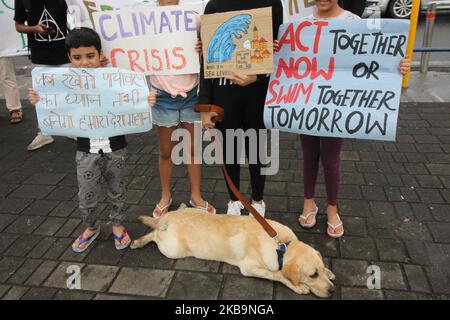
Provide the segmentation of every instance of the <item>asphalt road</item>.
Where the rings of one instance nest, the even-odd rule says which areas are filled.
[[[438,14],[435,24],[432,47],[443,47],[450,48],[450,14]],[[423,38],[425,25],[425,17],[421,16],[419,19],[419,23],[417,31],[415,48],[422,47]],[[450,61],[450,51],[445,53],[432,53],[430,61]],[[18,68],[29,64],[27,57],[16,57],[16,64]],[[420,54],[416,53],[413,58],[413,60],[419,61],[421,56]]]

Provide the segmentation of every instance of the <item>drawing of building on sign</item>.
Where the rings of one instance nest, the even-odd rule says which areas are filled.
[[[40,18],[39,23],[43,24],[49,28],[49,32],[45,34],[40,34],[36,33],[35,36],[35,40],[41,42],[48,42],[64,40],[65,38],[64,34],[63,33],[55,20],[46,8],[44,6],[44,9]]]
[[[253,31],[253,38],[251,42],[251,47],[252,51],[251,60],[252,63],[260,63],[264,62],[264,59],[269,58],[271,55],[270,51],[267,48],[267,40],[263,37],[259,37],[259,34],[257,26],[255,24]]]

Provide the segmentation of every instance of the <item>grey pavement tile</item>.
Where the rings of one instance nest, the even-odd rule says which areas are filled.
[[[398,291],[388,290],[384,291],[385,300],[416,300],[418,299],[416,294],[412,292],[404,291]]]
[[[366,287],[368,278],[367,269],[369,267],[369,263],[365,261],[353,260],[336,259],[332,259],[332,272],[336,275],[336,279],[335,284],[345,286],[353,286]]]
[[[73,213],[76,208],[78,208],[78,205],[76,201],[60,201],[57,207],[52,211],[51,211],[49,215],[51,216],[64,217],[68,217]]]
[[[0,253],[4,252],[5,250],[9,248],[9,246],[13,243],[20,237],[19,235],[3,233],[0,233]]]
[[[137,267],[146,267],[153,268],[170,269],[175,264],[175,260],[167,258],[161,254],[157,248],[156,244],[151,243],[143,248],[139,249],[127,249],[120,261],[120,266]]]
[[[21,300],[51,300],[57,291],[56,289],[50,288],[40,288],[34,287],[29,290],[22,296]]]
[[[56,188],[53,186],[31,185],[22,185],[13,192],[10,196],[10,198],[24,198],[39,199],[43,199],[51,192]]]
[[[7,232],[12,233],[25,234],[29,234],[33,232],[45,219],[45,218],[37,216],[19,216],[13,223],[9,225],[10,226],[4,230]]]
[[[119,269],[120,268],[112,266],[92,265],[93,264],[84,266],[81,272],[81,290],[105,292],[107,290],[114,279]]]
[[[384,291],[384,289],[390,289],[407,290],[407,286],[401,268],[399,264],[379,262],[373,263],[380,268],[381,274],[381,287]]]
[[[401,241],[398,240],[380,239],[376,240],[376,244],[378,251],[379,256],[381,261],[402,262],[409,262],[410,260],[406,251],[405,247]]]
[[[30,289],[27,287],[18,286],[14,286],[10,288],[10,289],[2,298],[2,300],[18,300],[24,296],[24,294]]]
[[[11,284],[23,284],[27,278],[29,278],[32,273],[37,269],[42,262],[41,260],[33,259],[27,259],[17,271],[9,278],[7,282]]]
[[[158,297],[165,297],[171,281],[174,275],[174,271],[161,270],[155,269],[133,268],[122,268],[119,274],[108,291],[112,293],[118,293],[127,295],[138,295]]]
[[[81,219],[71,218],[67,219],[66,219],[64,223],[61,227],[54,235],[54,236],[59,237],[69,237],[80,224],[81,223]]]
[[[403,265],[408,282],[408,283],[412,291],[419,292],[430,293],[431,291],[430,287],[427,280],[425,273],[422,267],[421,266],[411,265],[405,265],[407,264]]]
[[[78,192],[78,188],[76,187],[61,186],[57,186],[47,197],[47,199],[64,200],[69,201],[67,200],[72,200],[77,194]]]
[[[21,213],[28,206],[34,201],[30,199],[20,199],[4,198],[0,198],[0,213],[17,214]]]
[[[32,204],[28,206],[26,210],[23,211],[22,215],[35,216],[47,216],[59,203],[59,201],[49,200],[35,200]]]
[[[59,263],[55,261],[43,261],[40,265],[30,276],[26,281],[25,283],[26,285],[35,286],[39,286],[43,284],[43,283],[48,277],[56,267]]]
[[[39,242],[34,246],[32,250],[28,252],[27,257],[32,258],[41,258],[57,240],[57,238],[51,237],[40,237]]]
[[[119,251],[115,249],[114,243],[112,240],[108,241],[96,241],[95,247],[92,248],[87,256],[84,260],[84,262],[89,263],[101,264],[112,265],[117,265],[124,254],[124,251]]]
[[[53,297],[52,299],[55,300],[91,300],[93,299],[95,295],[94,293],[80,292],[77,290],[59,290]]]
[[[344,236],[339,242],[340,244],[340,250],[342,258],[347,258],[369,260],[377,260],[377,252],[376,247],[373,240],[364,238]]]
[[[29,178],[22,183],[26,184],[45,185],[56,185],[64,178],[65,174],[49,173],[38,173],[31,175]]]
[[[177,272],[175,276],[170,289],[167,295],[167,299],[194,300],[216,300],[218,297],[223,277],[222,275],[216,274],[190,273],[188,272]]]
[[[86,265],[81,263],[65,262],[61,262],[58,266],[41,286],[57,288],[68,289],[68,284],[69,280],[72,280],[75,273],[74,270],[79,269],[80,273],[85,266]],[[80,281],[83,283],[83,279],[81,277]]]
[[[25,260],[24,258],[14,257],[3,257],[0,261],[0,282],[3,283],[15,273],[20,267],[24,262]]]
[[[174,269],[179,270],[186,270],[193,271],[208,272],[217,273],[219,269],[220,265],[220,262],[214,261],[203,260],[190,257],[188,258],[180,259],[176,260],[174,267]]]
[[[65,238],[58,238],[58,240],[54,242],[43,256],[44,259],[54,259],[54,260],[58,259],[67,248],[72,244],[75,239]]]
[[[0,184],[0,198],[4,198],[8,196],[9,195],[15,195],[21,192],[18,184]],[[14,191],[15,190],[17,191]]]
[[[34,234],[48,236],[52,236],[65,224],[66,220],[65,218],[53,217],[48,217],[34,232]]]
[[[0,298],[2,298],[2,297],[10,288],[10,286],[8,285],[0,285]]]
[[[220,299],[225,300],[268,300],[272,299],[274,287],[274,283],[271,281],[263,279],[245,277],[241,275],[226,275],[224,281],[223,288]]]
[[[428,222],[428,227],[432,234],[435,241],[437,242],[450,243],[450,223],[444,222]]]
[[[14,221],[18,218],[17,217],[16,215],[5,214],[1,214],[0,217],[0,232],[6,228],[8,226]]]
[[[439,204],[432,204],[434,205],[429,205],[429,208],[434,218],[438,221],[446,222],[450,222],[450,204],[441,205]]]
[[[383,294],[381,290],[371,289],[356,288],[348,287],[342,287],[341,290],[341,299],[344,300],[383,300]]]

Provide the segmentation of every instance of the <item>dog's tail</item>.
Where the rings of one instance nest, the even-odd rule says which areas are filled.
[[[160,220],[158,219],[153,218],[149,216],[139,216],[138,219],[140,221],[145,225],[152,228],[152,229],[156,229],[158,226]]]

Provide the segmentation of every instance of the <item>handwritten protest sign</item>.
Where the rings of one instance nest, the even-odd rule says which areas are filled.
[[[27,48],[27,42],[26,35],[18,33],[15,29],[13,18],[14,16],[14,0],[0,0],[0,29],[2,33],[1,37],[0,46],[0,57],[26,55],[28,51]]]
[[[133,7],[146,5],[147,6],[154,6],[158,5],[158,0],[66,0],[68,7],[68,22],[71,27],[89,27],[93,29],[94,25],[92,16],[94,12],[110,11]],[[208,0],[179,0],[181,5],[190,3],[200,5],[202,9],[201,10],[201,15]]]
[[[53,135],[72,136],[94,138],[103,138],[126,134],[136,133],[149,131],[152,127],[151,112],[147,99],[149,92],[144,74],[116,68],[95,68],[91,69],[73,68],[42,68],[38,67],[33,69],[32,74],[33,88],[40,95],[40,100],[36,106],[39,126],[43,133]]]
[[[272,7],[258,9],[237,11],[204,15],[201,18],[201,36],[203,45],[204,73],[204,78],[216,78],[223,77],[233,72],[244,74],[258,74],[271,73],[273,70],[273,46],[272,23]]]
[[[194,5],[183,5],[183,6],[143,7],[128,8],[115,11],[99,12],[93,13],[95,26],[102,40],[103,49],[114,67],[120,67],[149,74],[164,75],[189,74],[198,73],[200,69],[199,56],[195,49],[195,45],[197,41],[197,26],[199,22],[198,7]]]
[[[275,70],[271,77],[265,105],[264,120],[267,128],[277,128],[283,131],[319,136],[382,140],[390,141],[395,140],[402,79],[398,69],[406,47],[409,22],[382,18],[380,22],[381,29],[370,29],[371,24],[364,20],[342,21],[311,21],[307,20],[281,25],[279,34],[280,50],[275,56]]]
[[[315,1],[313,0],[283,0],[284,4],[285,11],[287,12],[287,16],[289,21],[296,21],[313,13],[315,9]]]

